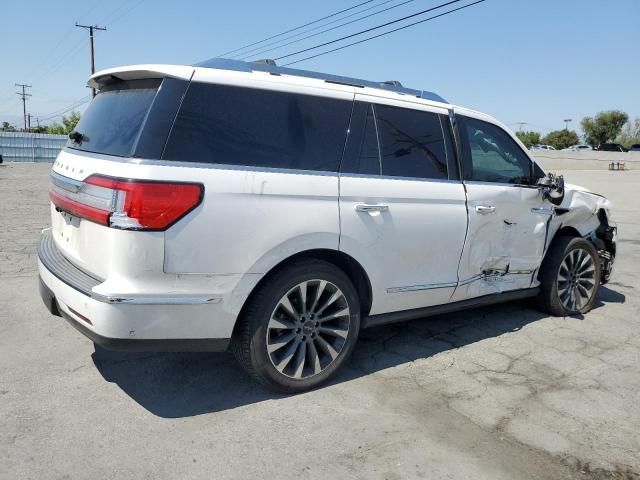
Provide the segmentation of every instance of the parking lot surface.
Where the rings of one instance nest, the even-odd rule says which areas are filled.
[[[551,318],[539,312],[526,302],[505,304],[364,331],[348,368],[332,383],[314,392],[293,396],[274,395],[251,382],[229,354],[128,354],[99,351],[62,319],[50,315],[40,301],[37,287],[36,246],[40,230],[49,224],[47,189],[49,164],[9,164],[0,167],[0,479],[215,478],[501,479],[640,479],[640,213],[640,171],[567,171],[567,180],[608,196],[614,203],[614,216],[619,228],[618,260],[612,281],[602,289],[593,311],[582,318]]]

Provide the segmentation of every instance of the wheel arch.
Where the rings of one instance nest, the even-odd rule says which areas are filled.
[[[311,249],[296,253],[284,259],[270,269],[253,288],[245,300],[237,318],[241,318],[245,309],[255,292],[279,271],[291,264],[295,262],[307,259],[323,260],[334,265],[342,270],[349,278],[352,282],[360,299],[362,316],[366,316],[369,312],[372,304],[372,286],[368,275],[360,263],[348,254],[337,250],[320,248],[316,249]]]

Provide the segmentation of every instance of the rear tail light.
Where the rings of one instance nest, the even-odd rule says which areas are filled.
[[[100,224],[115,228],[129,230],[165,230],[182,218],[200,204],[203,198],[204,186],[198,183],[183,183],[122,179],[93,174],[72,191],[52,183],[49,192],[50,200],[59,209]]]

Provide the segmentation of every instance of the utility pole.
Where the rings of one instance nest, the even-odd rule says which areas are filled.
[[[568,130],[568,124],[573,120],[569,118],[570,119],[566,119],[562,120],[565,122],[565,130]]]
[[[26,103],[26,97],[32,96],[31,94],[27,94],[25,91],[26,88],[30,88],[33,86],[24,84],[17,84],[16,82],[15,86],[23,88],[22,89],[22,93],[16,92],[17,95],[21,96],[23,104],[24,127],[24,130],[27,131],[27,124]]]
[[[99,30],[104,31],[108,30],[104,27],[99,27],[96,25],[81,25],[76,22],[75,25],[77,27],[86,29],[89,31],[90,41],[90,52],[91,70],[91,74],[95,73],[94,48],[94,30]],[[92,88],[92,95],[94,98],[96,93],[94,88]]]
[[[529,122],[516,122],[517,125],[519,125],[519,131],[522,132],[522,128],[524,124],[525,125]]]
[[[27,131],[29,131],[30,133],[31,127],[31,115],[29,112],[27,115]]]

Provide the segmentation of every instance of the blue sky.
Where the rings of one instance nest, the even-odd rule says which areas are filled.
[[[640,0],[489,0],[476,6],[394,34],[296,65],[296,67],[370,79],[398,79],[406,86],[434,91],[453,103],[484,111],[517,128],[515,122],[528,122],[525,128],[545,132],[563,127],[565,118],[575,119],[570,126],[577,129],[581,118],[606,109],[624,109],[631,117],[640,116]],[[96,34],[96,69],[135,63],[168,63],[191,64],[359,3],[355,1],[236,0],[232,2],[209,1],[127,0],[67,0],[60,2],[34,0],[27,5],[6,2],[3,6],[0,33],[0,121],[22,122],[22,105],[13,83],[32,83],[27,109],[35,116],[49,117],[89,95],[85,85],[89,70],[88,32],[73,27],[74,22],[106,24],[108,31]],[[415,0],[391,11],[268,54],[275,57],[434,6],[445,1]],[[359,9],[381,4],[386,0],[375,0]],[[383,9],[402,0],[388,0]]]

